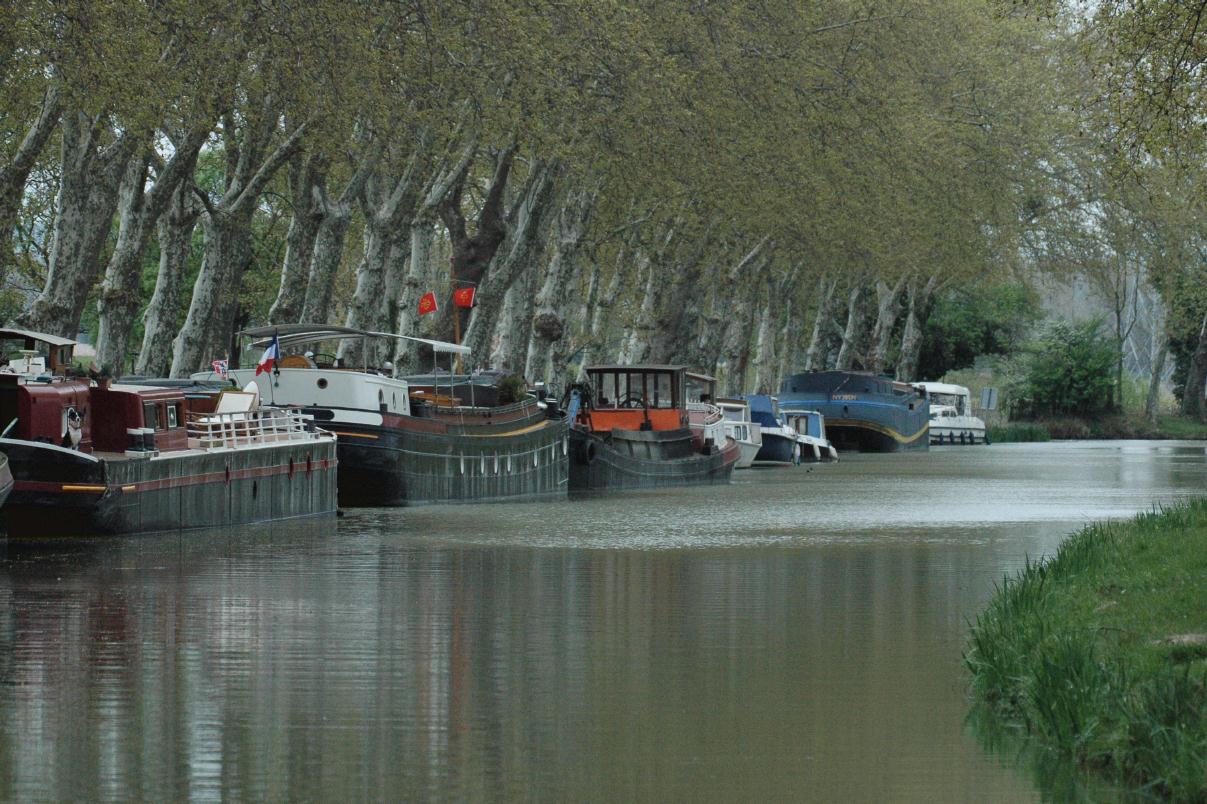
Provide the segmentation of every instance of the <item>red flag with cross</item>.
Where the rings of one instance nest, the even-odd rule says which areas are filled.
[[[434,292],[429,291],[422,296],[418,304],[418,311],[421,316],[429,313],[436,312],[438,308],[436,297]]]

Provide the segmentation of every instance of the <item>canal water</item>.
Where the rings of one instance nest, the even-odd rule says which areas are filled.
[[[729,487],[652,492],[549,504],[350,511],[341,520],[232,531],[38,544],[0,542],[0,799],[485,799],[706,801],[1026,801],[1053,794],[1010,757],[985,750],[971,731],[961,654],[968,624],[1004,575],[1051,551],[1072,528],[1200,494],[1207,486],[1207,453],[1202,442],[1086,442],[936,449],[927,454],[847,457],[837,466],[740,472]]]

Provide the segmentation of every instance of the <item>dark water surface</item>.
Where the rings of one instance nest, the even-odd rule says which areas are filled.
[[[1054,547],[1065,533],[1090,519],[1122,516],[1207,489],[1207,454],[1201,442],[1086,442],[940,449],[919,455],[851,456],[837,466],[740,472],[730,487],[647,493],[553,504],[351,511],[336,523],[33,545],[9,541],[0,554],[0,799],[402,799],[964,801],[1039,799],[1030,774],[981,749],[967,727],[966,682],[960,660],[967,624],[1004,574]]]

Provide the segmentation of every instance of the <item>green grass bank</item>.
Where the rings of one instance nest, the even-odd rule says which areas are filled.
[[[1047,419],[1036,421],[1011,421],[1001,425],[990,426],[989,435],[992,443],[1025,442],[1041,442],[1053,440],[1086,439],[1166,439],[1207,440],[1207,423],[1183,416],[1163,415],[1153,422],[1138,414],[1117,414],[1094,419],[1071,418]]]
[[[1006,580],[974,624],[965,656],[975,696],[1003,724],[1024,732],[1043,747],[1115,780],[1180,801],[1207,802],[1207,503],[1206,499],[1139,516],[1129,522],[1092,525],[1068,538],[1051,560],[1028,564],[1018,575]]]

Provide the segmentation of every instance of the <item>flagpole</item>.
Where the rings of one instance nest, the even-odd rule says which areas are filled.
[[[455,266],[455,256],[450,256],[450,281],[452,292],[452,309],[454,320],[454,343],[459,346],[461,335],[460,308],[456,303],[457,281]],[[461,369],[461,356],[457,352],[454,357],[454,373],[460,373]]]

